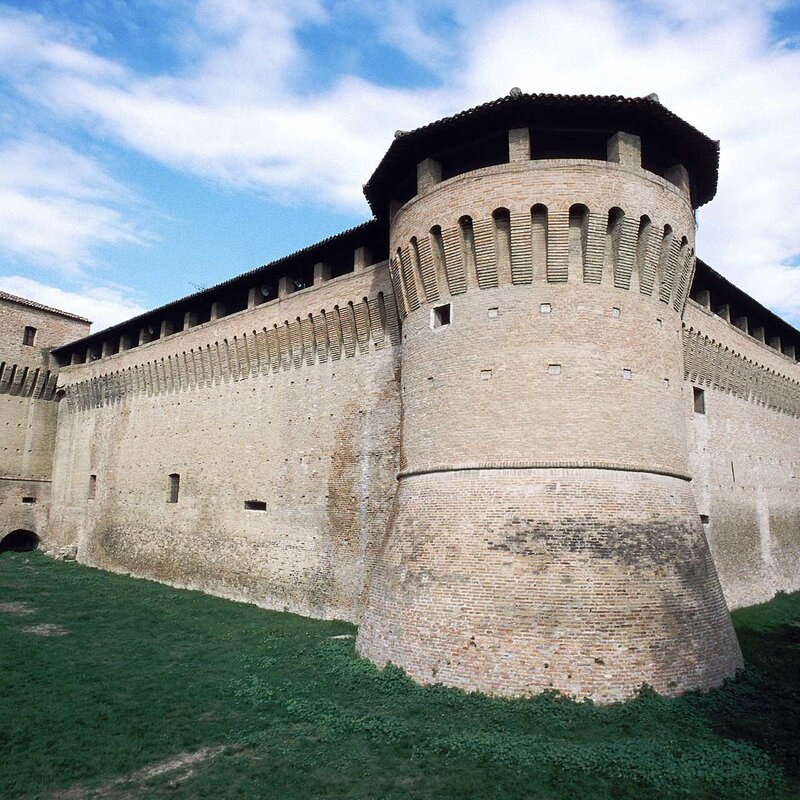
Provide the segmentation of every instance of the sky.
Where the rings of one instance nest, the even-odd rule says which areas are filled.
[[[29,0],[0,5],[0,289],[89,317],[97,330],[271,261],[370,218],[361,190],[398,129],[407,130],[503,95],[513,87],[532,92],[646,95],[656,91],[664,105],[722,144],[718,197],[698,212],[698,256],[797,327],[800,320],[800,0],[492,0]]]

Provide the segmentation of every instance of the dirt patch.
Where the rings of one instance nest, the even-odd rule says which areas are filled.
[[[6,602],[4,603],[0,603],[0,613],[5,613],[18,616],[22,616],[35,613],[36,610],[23,602]]]
[[[190,778],[194,773],[194,767],[221,754],[226,748],[221,746],[216,748],[207,747],[191,753],[181,753],[169,759],[113,779],[96,787],[77,785],[42,797],[46,800],[137,800],[150,796],[146,782],[156,777],[174,772],[169,782],[169,787],[176,787]]]
[[[61,636],[66,635],[69,631],[65,628],[59,625],[48,623],[41,623],[39,624],[25,627],[21,629],[23,633],[31,634],[41,636]]]

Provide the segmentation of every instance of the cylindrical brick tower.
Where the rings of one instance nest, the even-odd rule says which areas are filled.
[[[390,268],[402,319],[402,466],[392,521],[373,573],[357,644],[361,653],[380,665],[392,661],[415,679],[504,695],[531,694],[548,688],[605,701],[629,696],[644,683],[666,693],[715,686],[741,666],[741,657],[689,482],[684,424],[681,319],[694,265],[694,208],[712,198],[716,187],[718,145],[665,109],[655,97],[637,99],[527,95],[514,91],[510,96],[397,137],[364,191],[377,215],[390,215]]]

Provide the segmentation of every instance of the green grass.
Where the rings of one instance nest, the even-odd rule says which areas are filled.
[[[646,691],[635,701],[603,707],[546,694],[529,700],[498,700],[437,687],[420,688],[393,667],[381,672],[355,655],[353,638],[330,638],[356,632],[351,624],[304,619],[48,559],[34,552],[0,556],[0,604],[25,603],[34,611],[25,615],[0,609],[0,797],[209,798],[587,798],[726,798],[800,798],[800,593],[779,596],[770,603],[733,614],[748,667],[739,677],[714,692],[667,699]],[[204,746],[225,749],[189,768],[145,776],[130,773]],[[22,630],[42,623],[62,626],[65,635],[39,636]],[[59,790],[80,786],[70,795]]]

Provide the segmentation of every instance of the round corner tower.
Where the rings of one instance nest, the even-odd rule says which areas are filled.
[[[741,656],[691,490],[687,467],[681,319],[694,268],[694,209],[714,197],[717,173],[718,145],[669,112],[655,98],[575,97],[515,94],[397,137],[364,190],[377,216],[390,216],[390,271],[402,319],[402,466],[392,521],[376,563],[357,643],[361,653],[380,665],[391,661],[417,680],[516,696],[551,689],[606,701],[629,696],[644,683],[666,693],[715,686],[741,666]]]

